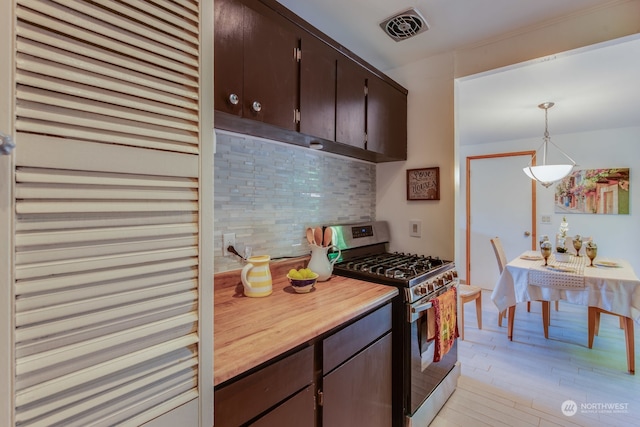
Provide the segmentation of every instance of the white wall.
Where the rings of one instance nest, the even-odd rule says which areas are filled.
[[[572,157],[578,164],[577,169],[616,168],[630,168],[630,214],[624,215],[566,214],[570,229],[569,235],[580,234],[584,236],[592,236],[598,247],[598,256],[623,258],[630,261],[636,273],[640,273],[640,252],[636,243],[640,238],[640,210],[634,209],[640,202],[640,127],[631,127],[561,135],[551,134],[552,140]],[[526,150],[534,150],[541,144],[541,138],[463,146],[459,147],[459,165],[461,177],[466,175],[466,157]],[[554,198],[555,184],[546,189],[538,183],[537,188],[537,235],[546,234],[551,236],[557,233],[563,214],[554,214]],[[458,196],[456,262],[460,265],[466,265],[465,241],[466,231],[466,181],[462,180]],[[540,219],[541,215],[551,215],[551,224],[541,224]],[[505,204],[505,215],[509,215],[508,204]],[[496,229],[496,235],[501,234]]]
[[[456,54],[455,78],[462,77],[558,53],[563,52],[640,32],[640,0],[620,0],[549,22],[523,29],[495,40],[458,50]]]
[[[389,220],[391,229],[391,249],[406,252],[436,256],[453,261],[454,251],[454,222],[455,192],[454,129],[453,80],[454,58],[452,54],[444,54],[397,69],[389,73],[391,77],[409,89],[408,104],[408,161],[377,164],[377,199],[376,218],[380,220]],[[406,201],[406,170],[425,167],[440,167],[440,201]],[[411,220],[420,220],[422,232],[420,238],[409,236],[410,224]]]
[[[462,77],[572,49],[586,46],[640,32],[640,0],[630,0],[611,3],[599,8],[507,35],[502,38],[449,53],[431,57],[385,73],[409,89],[408,108],[408,161],[377,165],[377,199],[376,218],[391,221],[392,250],[435,255],[445,258],[455,257],[459,272],[463,271],[466,260],[459,257],[465,250],[459,239],[459,209],[460,197],[464,192],[459,191],[458,184],[466,176],[458,171],[458,157],[455,136],[454,78]],[[441,177],[441,201],[406,201],[406,169],[439,166]],[[409,237],[409,220],[422,220],[422,238]],[[522,149],[533,150],[539,146],[540,141],[521,142]]]

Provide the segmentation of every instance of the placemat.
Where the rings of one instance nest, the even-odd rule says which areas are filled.
[[[569,262],[558,263],[553,255],[548,260],[548,266],[544,266],[544,260],[536,262],[536,265],[531,267],[528,272],[528,282],[531,285],[558,288],[563,289],[577,289],[585,287],[584,271],[588,258],[583,256],[581,257],[572,256]]]

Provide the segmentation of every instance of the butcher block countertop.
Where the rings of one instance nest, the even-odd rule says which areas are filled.
[[[301,268],[307,264],[309,256],[270,264],[273,286],[273,294],[262,298],[244,297],[240,276],[240,270],[215,274],[214,279],[214,386],[218,385],[296,347],[312,340],[322,334],[386,303],[399,293],[397,288],[334,275],[326,282],[317,282],[314,290],[306,294],[295,293],[285,277],[290,268]]]

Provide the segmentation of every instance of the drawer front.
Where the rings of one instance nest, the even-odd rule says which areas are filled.
[[[361,319],[334,334],[323,341],[323,371],[325,375],[391,329],[392,321],[392,308],[391,304],[387,304]]]
[[[308,347],[269,365],[233,383],[216,390],[214,394],[214,422],[216,427],[225,426],[237,426],[246,422],[309,385],[313,383],[313,347]]]

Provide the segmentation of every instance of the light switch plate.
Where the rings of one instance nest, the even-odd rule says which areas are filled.
[[[421,221],[417,220],[411,220],[410,223],[410,236],[413,237],[421,237]]]
[[[547,214],[543,214],[545,215],[541,215],[541,223],[544,224],[550,224],[551,222],[551,216]]]

